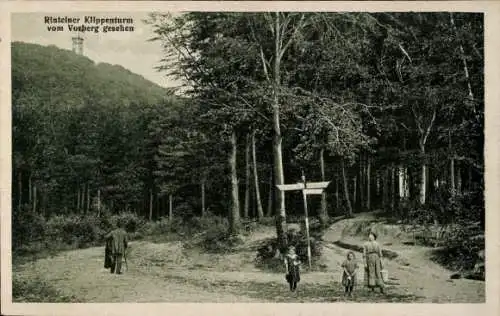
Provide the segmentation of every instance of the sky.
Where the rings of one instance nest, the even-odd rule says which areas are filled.
[[[83,24],[84,16],[95,16],[99,18],[133,18],[133,24],[124,24],[134,26],[134,32],[102,32],[97,33],[91,32],[80,33],[84,39],[83,54],[95,62],[103,62],[120,65],[163,87],[172,87],[179,86],[180,82],[168,77],[163,73],[158,72],[153,68],[159,65],[162,55],[162,50],[160,42],[147,42],[153,36],[152,27],[142,22],[147,16],[147,12],[81,12],[58,12],[53,14],[47,13],[14,13],[11,17],[12,21],[11,36],[12,41],[19,41],[38,44],[46,46],[53,45],[63,49],[72,50],[72,38],[77,33],[70,31],[67,24],[45,24],[45,17],[76,17],[81,19],[77,25]],[[64,26],[64,31],[54,32],[47,29],[49,25],[55,26],[60,25]]]

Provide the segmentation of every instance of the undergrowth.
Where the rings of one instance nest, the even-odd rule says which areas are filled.
[[[40,278],[35,278],[31,277],[29,280],[19,278],[16,273],[12,273],[12,298],[13,302],[34,303],[73,303],[77,302],[77,298],[75,296],[71,296],[64,294],[59,291],[46,281],[45,281]]]
[[[113,215],[104,213],[100,218],[93,215],[79,215],[75,214],[46,218],[27,209],[25,213],[14,212],[12,247],[14,264],[19,264],[53,255],[61,251],[85,248],[95,246],[102,246],[104,242],[104,236],[120,222],[128,233],[129,240],[139,240],[144,239],[154,242],[165,242],[181,240],[192,246],[197,246],[207,251],[225,253],[231,251],[242,243],[242,236],[230,233],[228,222],[225,218],[211,214],[201,217],[186,217],[162,218],[153,222],[147,221],[133,213],[124,213]],[[258,224],[252,221],[242,222],[240,229],[242,235],[252,234]]]
[[[255,262],[256,267],[265,270],[275,272],[282,272],[284,263],[282,256],[286,254],[286,249],[281,249],[276,238],[271,238],[262,241],[258,247]],[[306,236],[303,230],[290,230],[287,233],[288,246],[294,246],[301,263],[302,268],[308,268],[308,262],[307,249],[308,245]],[[322,253],[321,237],[323,228],[318,224],[310,226],[310,231],[311,264],[313,270],[323,270],[322,266],[318,264]]]

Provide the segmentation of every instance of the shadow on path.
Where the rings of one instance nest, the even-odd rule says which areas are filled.
[[[362,288],[356,289],[353,297],[349,298],[345,297],[343,288],[339,282],[333,282],[330,284],[316,284],[318,283],[299,284],[297,292],[290,292],[288,285],[283,279],[283,283],[271,282],[266,283],[250,281],[243,282],[229,281],[221,281],[195,280],[186,278],[179,276],[168,276],[167,279],[188,283],[201,288],[206,291],[221,292],[225,292],[237,295],[242,295],[256,299],[260,299],[264,302],[310,302],[344,302],[399,303],[419,302],[423,297],[412,295],[396,294],[390,290],[394,287],[389,286],[386,290],[386,294],[382,294],[377,291],[373,292],[366,288]]]

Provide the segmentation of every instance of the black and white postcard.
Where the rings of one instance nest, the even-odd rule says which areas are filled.
[[[1,4],[1,102],[2,314],[116,314],[148,312],[197,315],[201,313],[323,315],[393,314],[496,315],[498,310],[498,151],[499,66],[498,61],[499,4],[492,2],[191,2],[82,2],[10,1]]]

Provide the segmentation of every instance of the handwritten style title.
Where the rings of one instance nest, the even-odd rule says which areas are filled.
[[[67,30],[74,32],[92,32],[96,33],[103,32],[105,33],[110,32],[134,32],[134,21],[132,18],[106,17],[86,16],[82,18],[78,17],[60,16],[44,16],[44,22],[47,26],[47,30],[53,32],[61,32]]]

